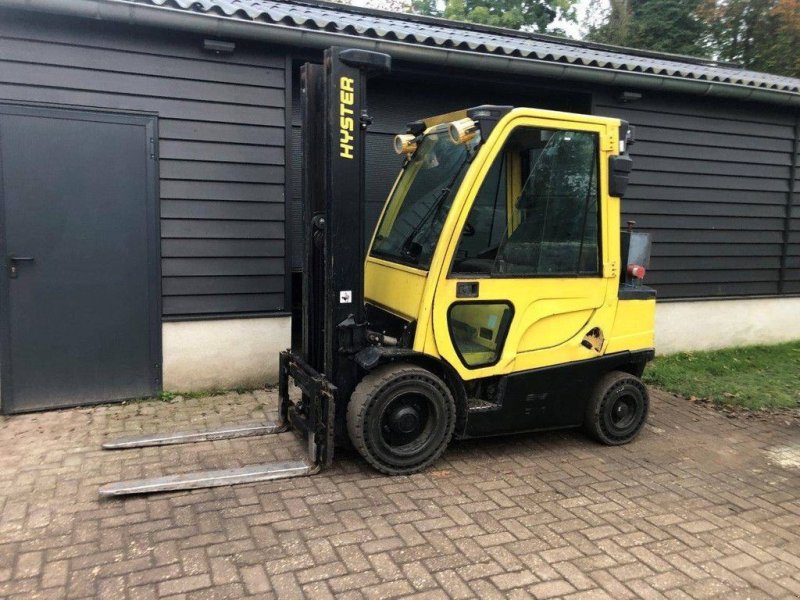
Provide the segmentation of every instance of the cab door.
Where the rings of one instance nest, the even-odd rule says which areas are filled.
[[[604,351],[603,332],[611,330],[615,304],[606,300],[615,287],[618,267],[612,259],[619,251],[611,246],[610,230],[619,231],[618,211],[610,215],[606,167],[615,134],[602,122],[584,121],[565,115],[563,119],[514,117],[488,141],[452,208],[460,213],[442,264],[433,301],[433,329],[437,351],[467,380],[596,358]]]

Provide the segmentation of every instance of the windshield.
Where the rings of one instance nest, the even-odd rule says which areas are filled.
[[[377,231],[371,253],[374,256],[400,262],[425,269],[429,267],[437,242],[457,189],[464,175],[470,156],[479,141],[479,134],[466,144],[456,144],[451,141],[445,125],[426,135],[406,165],[385,210]]]

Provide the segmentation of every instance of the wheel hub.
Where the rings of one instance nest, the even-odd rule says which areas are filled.
[[[418,411],[414,408],[410,406],[403,406],[394,411],[389,420],[390,426],[395,432],[402,434],[409,434],[417,430],[420,424],[420,419]]]
[[[618,427],[625,427],[630,424],[636,412],[635,401],[634,399],[628,396],[622,396],[612,405],[610,413],[612,423]]]

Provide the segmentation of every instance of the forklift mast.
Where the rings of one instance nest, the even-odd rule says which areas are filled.
[[[292,348],[313,369],[336,387],[336,395],[348,399],[357,382],[357,365],[348,357],[348,351],[363,347],[365,328],[363,293],[364,284],[365,196],[365,137],[371,119],[367,113],[366,82],[370,76],[390,71],[391,60],[388,55],[369,51],[333,47],[325,51],[323,65],[307,63],[301,67],[301,88],[303,147],[303,185],[305,248],[303,277],[302,348]],[[337,411],[346,410],[345,402],[337,402]]]
[[[349,358],[350,351],[362,348],[365,332],[364,303],[364,208],[366,132],[371,120],[367,112],[366,85],[368,77],[390,71],[391,59],[387,54],[337,47],[326,49],[323,65],[307,63],[300,69],[303,141],[303,219],[305,242],[303,274],[302,347],[291,350],[332,385],[333,395],[348,399],[358,381],[358,366]],[[347,402],[335,402],[337,420],[344,416]]]

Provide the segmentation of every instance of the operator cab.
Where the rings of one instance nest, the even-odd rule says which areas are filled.
[[[614,351],[620,340],[613,339],[618,290],[627,278],[621,275],[620,200],[609,193],[623,194],[629,169],[627,123],[614,119],[541,110],[490,106],[471,109],[411,124],[408,133],[397,137],[395,147],[406,159],[377,226],[366,262],[365,300],[371,320],[405,322],[405,337],[414,349],[444,358],[465,379],[597,357],[595,339],[590,350],[582,341],[589,330],[603,337],[601,352]],[[644,327],[635,345],[652,348],[652,326]],[[414,324],[414,340],[408,340],[408,324]]]
[[[649,253],[649,235],[620,231],[620,197],[624,194],[631,163],[626,151],[632,135],[627,123],[616,119],[525,108],[483,106],[410,124],[408,133],[397,136],[394,148],[406,158],[380,218],[365,263],[365,300],[369,325],[419,356],[433,357],[443,365],[442,372],[463,383],[468,409],[461,437],[580,425],[586,421],[587,400],[598,381],[610,371],[638,376],[652,355],[655,292],[641,284],[646,264],[629,271],[621,253],[636,245],[638,257]],[[638,431],[644,410],[640,401],[634,428],[623,418],[616,440]]]

